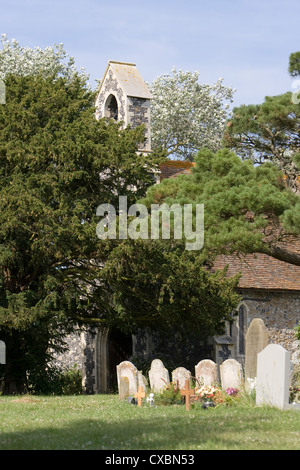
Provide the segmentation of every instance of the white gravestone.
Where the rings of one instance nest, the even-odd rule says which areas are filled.
[[[0,340],[0,364],[6,364],[6,346],[4,342]]]
[[[256,405],[268,405],[283,409],[288,407],[289,403],[289,384],[290,362],[290,354],[281,346],[277,344],[268,344],[257,356],[257,372],[256,395]]]
[[[215,385],[219,381],[218,370],[218,365],[213,361],[209,359],[204,359],[199,362],[195,367],[195,376],[198,382],[198,386],[203,386],[201,385],[208,386]]]
[[[179,367],[172,371],[172,382],[176,385],[178,384],[179,389],[183,389],[185,387],[186,379],[190,379],[191,377],[191,372],[185,368],[183,367]]]
[[[133,395],[138,392],[138,371],[136,367],[129,361],[123,361],[123,362],[116,366],[117,372],[118,388],[120,393],[121,384],[120,382],[122,377],[127,377],[129,382],[129,387],[128,389],[129,395],[135,396]]]
[[[243,372],[241,364],[237,361],[233,359],[228,359],[220,365],[220,369],[221,383],[222,389],[226,391],[229,388],[234,388],[240,390],[243,386]]]
[[[155,392],[159,392],[163,390],[166,385],[170,382],[168,370],[165,368],[163,362],[159,359],[154,359],[151,364],[151,368],[149,372],[149,376],[150,386],[151,390]]]

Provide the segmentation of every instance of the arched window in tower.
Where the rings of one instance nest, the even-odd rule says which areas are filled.
[[[112,94],[110,94],[107,99],[105,105],[105,117],[107,117],[109,119],[113,119],[117,121],[118,119],[118,106],[117,101],[114,95]]]

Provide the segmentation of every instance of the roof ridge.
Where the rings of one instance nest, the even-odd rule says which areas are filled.
[[[131,66],[136,66],[136,64],[134,63],[123,62],[119,61],[109,60],[109,63],[124,65]]]

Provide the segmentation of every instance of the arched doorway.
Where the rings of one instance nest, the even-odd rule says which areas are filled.
[[[132,355],[133,349],[132,334],[126,334],[116,328],[112,328],[109,335],[108,354],[109,358],[108,363],[108,387],[109,391],[117,391],[117,378],[116,367],[120,362],[128,360]]]
[[[104,328],[98,330],[96,339],[95,356],[94,355],[95,363],[95,393],[108,393],[117,391],[117,379],[116,366],[121,362],[129,359],[133,351],[133,342],[131,334],[126,334],[116,328]]]

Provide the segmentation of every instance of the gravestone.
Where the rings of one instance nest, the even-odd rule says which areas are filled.
[[[267,346],[268,342],[268,332],[263,320],[259,318],[254,318],[250,324],[246,334],[246,340],[245,363],[245,384],[246,390],[250,390],[250,383],[256,379],[257,373],[257,354],[263,350]]]
[[[120,397],[121,380],[122,378],[127,377],[129,382],[129,386],[128,389],[129,395],[135,396],[133,395],[138,392],[138,371],[137,369],[131,362],[127,361],[123,361],[116,367],[117,371],[117,379],[118,383],[119,395]]]
[[[289,384],[290,362],[290,354],[281,346],[277,344],[268,344],[264,350],[258,353],[257,368],[256,405],[267,405],[274,406],[281,409],[287,408],[289,404]]]
[[[179,367],[172,371],[172,381],[174,384],[178,384],[178,386],[180,389],[184,387],[186,382],[186,379],[190,379],[191,377],[191,372],[185,368],[183,367]]]
[[[200,361],[195,367],[195,376],[198,382],[199,387],[200,386],[205,385],[211,385],[215,384],[219,381],[218,366],[215,362],[209,359],[207,359]]]
[[[120,378],[119,394],[119,398],[120,400],[128,398],[129,394],[129,381],[128,377],[124,376]]]
[[[231,387],[240,390],[243,386],[243,372],[242,367],[240,363],[234,359],[228,359],[223,362],[220,366],[221,386],[224,391]]]
[[[6,346],[4,342],[5,341],[0,340],[0,364],[6,364]]]
[[[165,386],[170,382],[168,370],[165,368],[163,362],[159,359],[154,359],[151,364],[151,368],[149,372],[150,389],[151,388],[154,392],[158,392],[162,391]]]
[[[147,379],[142,373],[142,371],[138,371],[138,386],[141,386],[144,392],[146,392],[148,387],[148,383]]]

